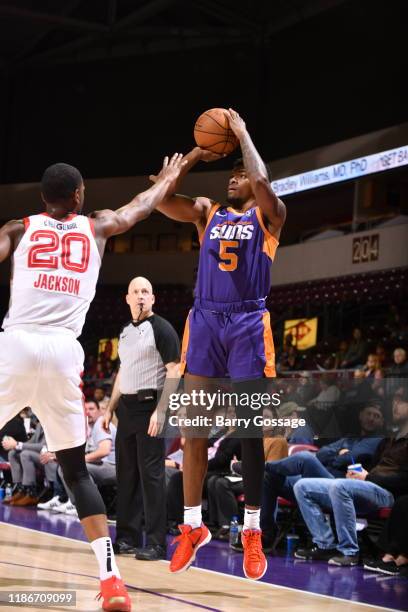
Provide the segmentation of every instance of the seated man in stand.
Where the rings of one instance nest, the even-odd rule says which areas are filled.
[[[57,464],[49,464],[43,465],[41,461],[41,451],[45,448],[46,443],[43,429],[39,421],[30,440],[26,442],[19,442],[10,436],[3,437],[2,446],[8,453],[8,460],[10,464],[14,489],[12,497],[2,502],[14,506],[32,506],[37,504],[43,491],[44,487],[41,487],[41,492],[37,484],[37,476],[39,471],[44,473],[49,487],[52,491],[56,480]]]
[[[348,465],[359,462],[369,465],[382,439],[381,433],[384,425],[383,413],[378,405],[367,405],[360,410],[359,414],[360,432],[359,437],[342,438],[328,445],[322,447],[316,454],[309,451],[303,451],[278,461],[266,462],[265,467],[263,497],[261,512],[261,526],[264,536],[264,545],[270,547],[275,539],[277,532],[276,522],[277,498],[281,496],[291,501],[295,501],[293,489],[295,484],[302,478],[327,478],[331,479],[345,477]]]
[[[332,479],[328,478],[304,478],[295,484],[294,493],[304,519],[313,539],[313,547],[296,550],[295,556],[300,559],[327,560],[329,564],[344,566],[358,565],[359,559],[359,550],[356,527],[356,513],[368,514],[377,512],[380,508],[393,506],[395,497],[408,493],[408,393],[405,389],[402,395],[396,393],[393,403],[393,422],[399,429],[393,438],[384,439],[380,444],[373,462],[374,467],[368,472],[364,469],[350,469],[347,473],[347,478]],[[328,510],[333,513],[337,535],[337,539],[325,514]]]

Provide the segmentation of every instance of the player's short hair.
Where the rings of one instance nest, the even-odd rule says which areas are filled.
[[[52,203],[58,201],[69,199],[75,191],[75,190],[79,188],[83,181],[82,176],[78,169],[68,164],[62,163],[57,163],[48,167],[43,174],[41,182],[41,191],[46,202]]]
[[[232,171],[235,172],[233,171],[245,170],[245,167],[244,162],[242,157],[238,158],[234,161]],[[272,181],[272,178],[270,169],[267,163],[265,165],[267,172],[269,181]]]
[[[239,158],[238,158],[234,161],[232,170],[235,171],[243,169],[245,169],[245,168],[242,156]]]

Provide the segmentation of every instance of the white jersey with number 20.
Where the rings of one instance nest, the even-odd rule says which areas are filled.
[[[101,261],[94,235],[92,219],[82,215],[72,214],[62,221],[54,219],[44,212],[24,219],[26,230],[14,253],[10,306],[3,323],[3,329],[24,325],[35,325],[65,328],[73,331],[76,336],[80,335],[90,303],[94,297]]]

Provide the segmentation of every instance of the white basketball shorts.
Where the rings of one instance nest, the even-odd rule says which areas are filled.
[[[48,450],[53,452],[79,446],[86,442],[86,420],[84,410],[81,375],[83,370],[84,356],[83,350],[73,333],[66,329],[37,326],[17,326],[0,333],[0,428],[28,405],[40,421],[44,429]]]

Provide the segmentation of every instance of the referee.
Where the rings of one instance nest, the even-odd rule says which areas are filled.
[[[180,378],[179,370],[180,348],[178,336],[171,324],[161,317],[153,313],[152,309],[155,299],[151,283],[143,277],[137,277],[130,282],[126,299],[131,311],[132,319],[120,333],[118,350],[120,361],[120,366],[105,417],[105,428],[109,426],[115,409],[118,421],[116,440],[116,465],[118,490],[115,552],[121,554],[134,554],[138,560],[156,560],[166,558],[165,454],[164,449],[164,439],[156,437],[160,427],[160,420],[167,407],[160,404],[160,395],[167,377],[175,381]],[[142,525],[143,515],[147,540],[143,549]]]

